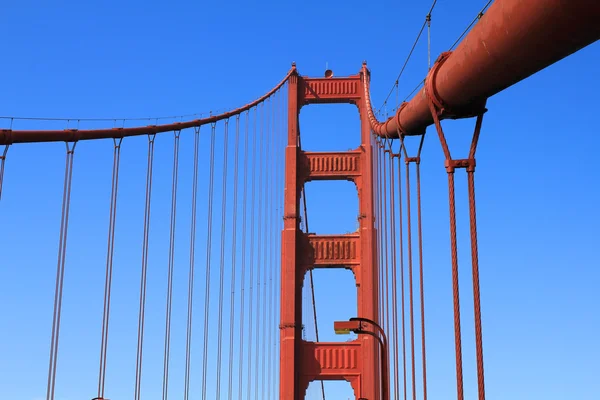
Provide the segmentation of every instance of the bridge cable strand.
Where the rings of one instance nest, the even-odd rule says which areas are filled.
[[[379,139],[377,136],[375,141],[376,149],[377,177],[376,199],[377,205],[377,209],[376,211],[377,215],[376,219],[377,223],[378,247],[378,268],[379,290],[379,301],[380,305],[379,310],[379,319],[384,321],[383,317],[384,307],[383,285],[382,262],[383,259],[381,250],[383,238],[382,231],[382,187],[381,178],[382,174],[381,169],[381,144]]]
[[[198,185],[199,143],[200,145],[200,127],[194,127],[194,134],[193,169],[192,187],[191,212],[190,242],[190,263],[188,275],[188,293],[187,316],[186,336],[185,359],[184,400],[189,400],[190,382],[191,360],[192,329],[193,325],[193,296],[194,286],[195,264],[196,235]]]
[[[232,400],[233,396],[233,375],[234,353],[235,310],[235,298],[237,271],[237,250],[238,204],[239,168],[239,147],[240,125],[240,115],[237,114],[235,124],[234,166],[233,185],[232,239],[231,246],[231,284],[229,334],[229,357],[228,380],[228,400]]]
[[[143,344],[145,320],[145,309],[147,278],[147,273],[149,246],[150,215],[151,207],[151,200],[153,173],[153,166],[155,134],[148,134],[148,141],[147,171],[146,178],[146,191],[145,206],[142,251],[142,257],[140,291],[140,297],[138,317],[138,331],[136,359],[136,377],[134,395],[134,400],[140,400],[141,396],[141,386],[143,353]]]
[[[109,321],[111,298],[112,278],[115,236],[116,215],[117,207],[118,184],[120,161],[120,154],[122,139],[113,139],[114,148],[113,153],[113,163],[111,187],[111,195],[109,216],[109,220],[107,252],[103,310],[103,315],[101,335],[100,361],[98,391],[98,398],[104,398],[106,372],[107,352],[109,325]]]
[[[423,400],[427,400],[427,379],[426,356],[426,345],[425,322],[425,310],[424,287],[424,277],[423,254],[422,223],[421,188],[420,162],[416,162],[416,173],[417,207],[418,229],[419,263],[420,287],[421,320],[421,343],[422,347],[421,351],[422,355],[422,367],[423,389]],[[424,135],[421,144],[422,146]]]
[[[222,182],[222,193],[221,200],[222,204],[221,211],[221,222],[220,229],[221,233],[220,242],[220,255],[219,278],[218,307],[218,322],[217,345],[216,380],[215,398],[219,400],[221,391],[222,357],[223,321],[224,293],[225,257],[225,245],[227,230],[227,189],[228,167],[228,153],[229,119],[225,119],[224,124]]]
[[[398,158],[398,195],[399,217],[399,223],[400,265],[401,287],[401,314],[402,342],[403,364],[403,386],[404,400],[407,400],[407,380],[406,357],[406,329],[405,324],[406,320],[405,315],[405,283],[404,260],[404,238],[403,231],[404,227],[403,218],[403,201],[402,190],[401,167],[401,149],[399,149]]]
[[[478,388],[479,400],[485,400],[482,340],[480,305],[479,277],[477,239],[475,212],[474,174],[475,166],[475,154],[485,109],[477,115],[476,123],[468,159],[462,160],[453,160],[440,121],[440,112],[426,86],[426,93],[429,99],[428,103],[445,157],[445,165],[448,176],[450,219],[451,250],[452,264],[454,311],[456,365],[457,375],[457,392],[459,400],[463,400],[462,350],[460,324],[460,309],[458,279],[458,267],[456,221],[454,172],[456,168],[466,168],[469,182],[469,205],[472,263],[472,270],[475,324]]]
[[[319,342],[319,335],[317,315],[316,300],[315,292],[314,287],[314,283],[313,268],[309,268],[309,278],[311,297],[314,325],[315,323],[315,338],[316,342]],[[303,183],[301,193],[303,204],[304,223],[305,231],[306,236],[310,233],[308,221],[307,207],[306,196],[306,189]],[[325,400],[326,398],[324,386],[324,382],[322,380],[320,381],[321,387],[322,399]],[[302,148],[300,135],[298,135],[298,140],[299,148]]]
[[[268,303],[267,307],[268,313],[266,323],[268,327],[267,332],[266,350],[267,360],[267,379],[266,390],[268,400],[272,399],[271,398],[272,358],[272,348],[271,344],[274,326],[271,325],[272,318],[273,294],[272,284],[273,282],[273,254],[274,244],[273,240],[274,224],[274,201],[273,197],[274,191],[274,178],[273,169],[274,165],[272,154],[277,151],[274,147],[275,131],[275,101],[278,95],[277,91],[270,100],[270,119],[269,140],[272,150],[267,152],[267,156],[271,156],[270,160],[267,160],[267,171],[269,175],[269,200],[267,209],[269,212],[269,220],[268,225],[269,231],[268,248],[269,252],[267,265],[269,277],[268,286]]]
[[[426,26],[428,26],[431,20],[431,16],[438,0],[434,0],[425,18],[425,20],[421,26],[419,31],[408,55],[406,58],[396,79],[385,99],[382,106],[379,108],[378,113],[385,106],[393,92],[395,87],[397,88],[399,84],[399,81],[405,69],[408,64]]]
[[[393,344],[394,377],[394,400],[398,400],[399,392],[399,360],[398,337],[398,321],[397,298],[397,258],[396,235],[396,223],[395,172],[395,159],[397,155],[390,151],[390,205],[391,237],[392,251],[391,249],[392,261],[392,314],[393,336],[391,341]]]
[[[2,152],[2,155],[0,155],[0,201],[2,197],[2,195],[3,177],[4,177],[5,164],[8,151],[10,145],[6,144],[8,145],[4,145],[4,148]]]
[[[264,218],[266,225],[264,228],[263,251],[263,282],[262,327],[263,333],[261,336],[261,353],[265,358],[266,354],[267,322],[267,282],[268,264],[269,242],[268,238],[269,234],[269,209],[269,185],[270,169],[268,164],[268,160],[270,148],[270,104],[271,98],[265,100],[266,104],[265,121],[265,152],[264,156],[265,166],[265,180],[264,201],[265,213]],[[266,394],[265,388],[266,376],[266,366],[267,362],[263,359],[261,367],[261,393]]]
[[[206,255],[205,299],[204,320],[204,328],[203,339],[204,337],[203,350],[202,385],[201,387],[202,399],[206,400],[208,363],[208,350],[209,338],[210,296],[211,268],[212,240],[213,212],[214,188],[214,168],[216,132],[216,123],[212,123],[211,128],[209,170],[208,199],[207,224]]]
[[[131,127],[120,127],[93,129],[87,130],[76,129],[54,130],[12,130],[12,121],[10,129],[0,131],[0,145],[29,142],[73,141],[107,138],[118,138],[130,136],[138,136],[186,129],[216,123],[234,116],[251,109],[261,103],[286,83],[291,75],[297,72],[293,66],[280,82],[268,92],[259,98],[241,107],[215,115],[211,114],[207,117],[188,121],[171,123],[160,125],[154,125]],[[91,119],[96,121],[135,120],[137,119],[108,118],[106,119]],[[6,119],[31,119],[52,120],[47,118],[0,117]],[[142,118],[136,120],[153,120],[157,122],[164,116],[156,118]],[[59,118],[54,120],[68,121],[76,119]],[[87,120],[81,118],[76,121]]]
[[[245,298],[246,276],[246,255],[247,233],[247,212],[248,172],[248,148],[249,138],[250,110],[246,111],[245,125],[243,167],[244,172],[242,202],[242,226],[241,261],[240,298],[240,324],[239,333],[240,337],[239,356],[238,383],[238,396],[240,400],[243,399],[242,391],[243,385],[243,369],[244,363],[243,359],[244,353],[244,340],[247,327],[245,325]]]
[[[453,50],[460,41],[468,32],[474,24],[480,20],[483,16],[486,10],[492,2],[494,0],[488,0],[488,1],[471,22],[464,30],[461,34],[455,41],[450,48],[449,51]],[[403,102],[407,100],[425,83],[425,79],[422,79],[416,86],[409,94],[405,96]],[[431,64],[431,56],[430,58],[431,51],[430,42],[429,40],[428,51],[428,65],[430,70]]]
[[[171,331],[172,304],[173,292],[173,279],[175,251],[177,198],[178,179],[180,131],[174,131],[174,141],[171,200],[170,225],[169,254],[168,273],[165,326],[165,338],[164,349],[163,372],[163,400],[167,400],[168,396],[169,365],[170,357]]]
[[[256,307],[257,319],[256,323],[255,354],[255,398],[259,399],[260,363],[260,355],[261,327],[262,323],[261,316],[261,275],[263,267],[262,262],[263,222],[263,195],[264,191],[263,186],[263,162],[264,156],[263,152],[264,140],[264,130],[265,114],[264,103],[261,103],[260,123],[259,145],[258,159],[259,164],[258,177],[259,181],[258,186],[258,222],[257,256],[256,260],[257,270],[257,296]]]
[[[282,240],[279,239],[279,234],[283,229],[284,200],[285,174],[285,152],[287,141],[287,120],[285,116],[286,104],[286,97],[282,95],[280,102],[280,136],[279,134],[280,141],[279,146],[280,150],[277,154],[279,158],[279,165],[278,169],[279,173],[278,183],[280,189],[277,194],[278,198],[279,212],[278,226],[279,230],[277,237],[277,253],[280,258],[282,250]],[[277,312],[280,308],[281,275],[280,263],[277,263],[276,274],[276,302],[275,309]],[[277,393],[280,382],[280,377],[276,369],[275,374],[276,378],[273,393]],[[280,357],[280,349],[278,341],[278,337],[276,337],[276,342],[275,347],[276,353],[274,358],[277,362]],[[276,312],[274,324],[278,328],[278,321],[280,321]]]
[[[51,337],[50,356],[46,400],[54,400],[58,353],[59,338],[62,306],[62,301],[67,244],[67,239],[70,204],[74,153],[76,142],[71,146],[66,141],[66,160],[61,217],[61,224],[59,234],[59,243],[54,303],[52,331]]]
[[[254,345],[253,338],[253,330],[254,322],[253,318],[254,296],[254,283],[255,263],[254,259],[255,239],[256,197],[256,178],[258,173],[257,162],[257,138],[258,134],[257,130],[258,120],[258,106],[256,106],[254,114],[253,139],[252,150],[253,163],[252,170],[252,189],[250,233],[250,250],[249,254],[250,270],[249,293],[249,313],[248,348],[248,358],[247,399],[251,400],[252,378],[252,369],[253,365],[252,361],[252,350]]]
[[[413,286],[414,282],[413,271],[412,234],[412,220],[411,201],[410,164],[414,162],[418,165],[420,162],[420,156],[423,144],[424,135],[421,135],[420,143],[416,157],[409,157],[404,140],[404,136],[399,133],[401,144],[401,148],[405,154],[406,176],[407,222],[407,242],[409,273],[409,303],[410,311],[409,316],[410,320],[411,350],[412,382],[412,390],[413,400],[416,400],[416,372],[415,349],[414,316],[414,291]]]
[[[387,171],[388,165],[386,155],[390,150],[385,148],[390,144],[387,139],[384,142],[382,151],[383,165],[383,199],[384,213],[383,217],[384,231],[384,249],[385,271],[385,275],[384,279],[385,285],[385,316],[386,336],[388,336],[391,329],[390,318],[389,314],[390,310],[389,285],[389,254],[388,250],[389,245],[388,228],[388,199],[387,195],[389,183]],[[385,350],[389,352],[389,348]]]
[[[482,18],[485,12],[493,0],[488,0],[488,1],[475,17],[471,22],[464,30],[461,34],[455,41],[452,45],[449,50],[453,50],[463,37],[465,36],[472,26]]]

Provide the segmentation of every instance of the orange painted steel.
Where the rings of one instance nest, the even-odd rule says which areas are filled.
[[[426,80],[434,96],[442,106],[442,118],[455,118],[472,117],[480,111],[481,105],[486,99],[592,43],[600,38],[600,2],[585,0],[497,0],[439,68],[432,68]],[[423,87],[409,102],[402,104],[394,116],[383,122],[378,122],[370,106],[369,117],[374,132],[380,136],[397,138],[399,133],[409,135],[422,133],[433,121],[428,105],[428,98]],[[368,97],[368,81],[365,90]]]
[[[345,268],[353,271],[357,288],[358,316],[378,321],[378,284],[377,237],[374,222],[373,154],[370,124],[367,118],[367,104],[363,83],[369,73],[364,66],[361,73],[343,78],[305,78],[294,71],[288,80],[288,144],[286,150],[284,229],[282,235],[282,256],[280,346],[280,400],[303,400],[309,383],[315,380],[346,380],[352,385],[357,398],[380,399],[383,391],[379,367],[380,347],[375,338],[367,335],[350,342],[340,343],[309,342],[302,340],[302,287],[305,274],[313,268]],[[358,189],[359,203],[359,229],[356,233],[341,235],[313,235],[300,232],[300,194],[304,183],[313,180],[341,180],[353,181]],[[347,152],[305,152],[300,148],[298,117],[301,108],[305,105],[316,103],[349,103],[357,106],[361,119],[361,144],[357,149]]]
[[[264,95],[250,103],[243,106],[224,113],[199,119],[183,122],[177,122],[168,124],[144,126],[125,128],[118,127],[114,128],[80,130],[76,129],[54,130],[22,130],[0,129],[0,145],[7,145],[15,143],[48,142],[75,142],[81,140],[85,140],[109,138],[121,138],[131,136],[147,135],[165,132],[178,131],[189,128],[202,126],[231,118],[251,109],[266,100],[281,88],[287,81],[291,75],[295,71],[295,67],[292,67],[281,81],[271,90]]]

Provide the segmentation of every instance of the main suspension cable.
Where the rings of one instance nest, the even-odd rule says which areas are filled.
[[[72,146],[66,141],[66,162],[64,182],[61,221],[59,236],[59,245],[54,303],[53,322],[52,327],[50,355],[47,390],[46,400],[54,400],[58,353],[60,327],[65,266],[66,262],[67,239],[70,205],[73,165],[76,142]]]
[[[145,308],[147,281],[147,272],[149,248],[150,215],[151,207],[151,200],[153,173],[153,166],[155,134],[150,134],[148,137],[148,153],[146,183],[146,193],[142,252],[142,265],[140,289],[140,295],[138,319],[138,333],[137,348],[136,371],[136,376],[134,396],[135,400],[141,400],[141,385],[143,357],[143,345],[145,321]]]
[[[200,126],[194,129],[194,143],[193,166],[191,219],[190,238],[190,263],[188,277],[188,296],[187,315],[186,338],[186,345],[185,352],[186,356],[185,367],[184,390],[184,400],[189,400],[191,361],[191,351],[193,312],[193,296],[194,284],[195,262],[197,209],[198,181],[199,142],[200,144]]]
[[[104,294],[104,302],[101,338],[100,361],[99,373],[98,394],[98,398],[104,398],[106,371],[109,319],[111,299],[112,277],[114,250],[117,203],[118,184],[120,161],[120,154],[122,139],[113,139],[114,148],[113,155],[113,162],[109,221],[107,255]]]

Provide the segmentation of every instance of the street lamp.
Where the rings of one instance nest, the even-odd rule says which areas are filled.
[[[387,343],[387,338],[383,329],[374,321],[366,318],[358,317],[349,318],[349,321],[334,321],[334,329],[336,334],[348,334],[352,332],[356,334],[367,334],[376,338],[381,345],[383,354],[381,367],[383,376],[383,400],[390,400],[389,393],[390,393],[388,372],[389,370],[389,359]],[[368,324],[376,328],[378,334],[370,330],[366,330],[365,324]]]

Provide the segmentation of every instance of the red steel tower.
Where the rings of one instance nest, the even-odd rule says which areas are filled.
[[[360,74],[339,78],[310,78],[301,76],[294,70],[288,81],[288,143],[286,149],[284,228],[282,235],[281,319],[280,330],[280,400],[295,400],[304,399],[308,384],[315,380],[346,380],[352,385],[356,397],[371,400],[381,399],[381,383],[379,367],[380,348],[375,338],[364,334],[356,340],[342,343],[308,342],[302,340],[302,287],[305,274],[312,268],[345,268],[353,271],[357,286],[358,316],[378,321],[378,274],[377,241],[375,228],[372,139],[363,80],[368,78],[368,71],[364,65]],[[300,230],[300,194],[304,183],[314,180],[348,180],[355,183],[359,200],[359,232],[351,234],[331,235],[307,235]],[[356,105],[360,114],[361,128],[361,145],[355,150],[344,152],[316,152],[302,151],[299,146],[299,113],[302,106],[317,103],[348,103]]]

